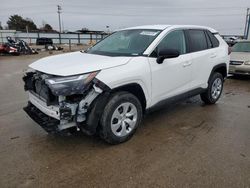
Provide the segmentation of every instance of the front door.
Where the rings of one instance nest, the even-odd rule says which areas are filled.
[[[191,73],[192,69],[191,55],[186,53],[186,42],[184,32],[183,30],[176,30],[169,33],[164,37],[155,50],[155,51],[150,55],[154,57],[148,57],[151,68],[152,80],[152,105],[153,105],[160,101],[176,95],[181,94],[189,90],[189,84],[191,80]],[[165,59],[162,64],[158,64],[156,61],[157,52],[162,48],[169,49],[174,49],[179,51],[180,55],[179,57],[173,58]]]

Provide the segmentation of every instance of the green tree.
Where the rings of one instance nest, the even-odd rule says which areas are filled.
[[[52,31],[53,29],[51,25],[49,24],[45,24],[44,26],[44,30],[48,31]]]
[[[51,25],[44,21],[42,21],[42,25],[39,30],[41,31],[50,32],[54,32],[54,31]]]
[[[8,21],[7,22],[9,29],[22,30],[26,30],[26,26],[28,26],[28,29],[31,30],[37,30],[37,26],[35,24],[32,20],[28,18],[25,19],[21,16],[17,15],[13,15],[11,16],[10,16]]]

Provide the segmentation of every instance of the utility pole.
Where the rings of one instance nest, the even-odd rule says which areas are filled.
[[[250,8],[247,8],[246,20],[244,32],[244,39],[247,39],[249,31],[249,25],[250,17],[249,19],[250,15],[250,12],[249,14]]]
[[[64,23],[63,16],[61,17],[62,27],[62,31],[64,34],[65,29],[64,31]]]
[[[61,16],[60,18],[61,11],[62,9],[60,5],[57,5],[57,9],[59,10],[57,10],[59,21],[59,42],[61,45]]]
[[[26,30],[27,36],[29,40],[29,44],[31,44],[31,40],[29,36],[29,28],[27,24],[26,26]]]
[[[3,44],[3,40],[2,31],[0,31],[2,44]],[[1,21],[0,24],[1,28],[2,26],[1,25]]]

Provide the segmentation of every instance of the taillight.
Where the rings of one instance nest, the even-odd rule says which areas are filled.
[[[232,51],[231,47],[228,46],[228,55],[230,55]]]

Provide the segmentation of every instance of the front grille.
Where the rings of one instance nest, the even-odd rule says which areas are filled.
[[[230,61],[230,65],[242,65],[243,63],[243,61]]]

